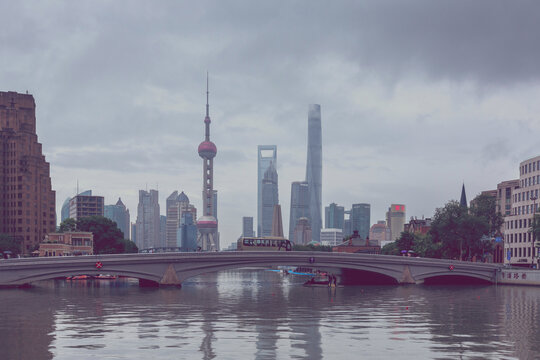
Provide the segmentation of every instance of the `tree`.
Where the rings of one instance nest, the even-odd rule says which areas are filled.
[[[22,242],[20,238],[9,236],[11,235],[5,234],[0,234],[0,252],[10,251],[12,254],[12,256],[16,256],[20,254],[21,252],[21,244]]]
[[[502,226],[504,222],[504,220],[500,212],[497,211],[496,204],[496,199],[495,197],[483,194],[479,194],[471,203],[470,214],[473,216],[485,219],[488,225],[488,230],[485,235],[492,237],[499,233]]]
[[[328,252],[332,252],[332,247],[333,246],[308,244],[309,245],[294,244],[292,249],[294,250],[292,251],[315,251]]]
[[[412,248],[415,253],[416,254],[421,257],[434,258],[441,258],[442,256],[441,243],[434,243],[430,234],[415,234],[414,246]]]
[[[398,249],[396,241],[387,244],[381,248],[381,254],[386,255],[400,255],[400,251]]]
[[[460,205],[458,201],[450,201],[442,208],[437,208],[431,226],[430,234],[435,243],[441,243],[442,257],[449,258],[455,258],[463,260],[470,259],[474,256],[483,256],[484,252],[490,248],[482,238],[483,235],[487,235],[490,230],[489,222],[486,217],[469,214],[468,210]]]
[[[396,243],[397,248],[401,254],[402,251],[408,252],[408,251],[413,249],[413,246],[415,242],[415,236],[413,233],[407,232],[401,232],[400,237],[395,241]]]
[[[65,220],[61,222],[59,229],[59,232],[63,233],[64,232],[72,232],[77,230],[77,222],[75,219],[71,218],[66,218]]]
[[[69,218],[63,221],[60,226],[60,232],[75,231],[79,231],[92,232],[94,240],[94,254],[130,253],[138,252],[137,246],[131,241],[124,238],[124,234],[117,226],[116,222],[102,216],[92,216],[88,217],[84,217],[76,220]]]

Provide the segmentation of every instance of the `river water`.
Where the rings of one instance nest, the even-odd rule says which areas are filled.
[[[30,289],[0,289],[0,359],[318,359],[540,359],[540,288],[505,286],[355,286],[334,289],[302,287],[305,277],[260,270],[237,270],[204,275],[187,281],[181,288],[140,288],[134,279],[78,281],[53,280],[36,283]]]

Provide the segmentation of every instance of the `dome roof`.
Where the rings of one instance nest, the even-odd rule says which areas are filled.
[[[186,194],[182,191],[178,197],[178,201],[181,202],[189,203],[189,199]]]
[[[212,158],[216,155],[217,151],[216,145],[213,142],[209,141],[204,141],[199,145],[198,150],[199,155],[204,158]]]

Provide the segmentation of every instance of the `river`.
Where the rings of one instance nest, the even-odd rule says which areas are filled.
[[[38,282],[30,288],[0,290],[0,359],[327,359],[520,359],[540,359],[540,288],[511,286],[355,286],[334,289],[302,287],[305,277],[260,270],[236,270],[204,275],[185,282],[181,288],[140,288],[135,279],[65,281],[59,280]]]

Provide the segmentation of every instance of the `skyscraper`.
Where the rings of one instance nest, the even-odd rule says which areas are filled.
[[[61,221],[62,223],[65,219],[69,218],[69,204],[71,199],[69,196],[64,202],[61,209]]]
[[[291,197],[290,208],[289,231],[289,241],[293,239],[295,228],[299,219],[303,217],[307,219],[309,224],[309,195],[308,186],[307,182],[303,181],[297,181],[291,183]]]
[[[50,167],[42,152],[42,147],[38,140],[36,132],[35,102],[32,95],[9,92],[0,92],[0,175],[0,187],[2,195],[0,197],[0,233],[7,234],[20,240],[22,253],[29,254],[44,238],[45,234],[56,230],[55,192],[51,188]]]
[[[258,186],[258,197],[257,204],[258,208],[257,213],[257,230],[258,236],[262,236],[263,197],[262,193],[263,185],[263,181],[265,173],[271,164],[277,169],[277,145],[258,145],[258,178],[257,182]]]
[[[358,235],[363,239],[369,238],[370,222],[370,204],[364,203],[357,204],[353,204],[350,215],[351,227],[353,234],[356,229],[358,231]]]
[[[345,211],[343,206],[339,206],[332,202],[329,206],[325,207],[325,228],[344,229],[344,219]]]
[[[279,204],[278,189],[278,174],[273,164],[271,162],[264,175],[262,183],[262,213],[261,222],[262,222],[259,236],[270,236],[272,232],[272,225],[274,210],[274,206]]]
[[[88,190],[77,195],[70,199],[69,212],[69,217],[76,220],[83,217],[94,216],[104,216],[104,196],[93,196],[91,190]]]
[[[135,243],[139,249],[147,249],[156,247],[160,247],[160,231],[161,227],[160,220],[160,209],[158,199],[159,199],[157,190],[153,190],[147,191],[143,190],[139,190],[139,200],[137,212],[136,229],[136,234]]]
[[[242,236],[247,237],[252,237],[254,236],[253,225],[253,217],[243,217],[242,220]]]
[[[322,140],[321,117],[321,112],[320,105],[316,104],[310,104],[308,111],[308,139],[307,156],[306,179],[309,191],[309,206],[311,225],[313,240],[320,241],[320,231],[322,227],[322,205],[321,201],[322,197]]]
[[[197,251],[197,227],[194,221],[194,213],[188,212],[183,212],[180,222],[180,226],[178,230],[178,239],[177,246],[184,252],[190,252]]]
[[[176,190],[166,199],[166,233],[165,246],[170,248],[175,247],[179,247],[177,237],[183,213],[188,212],[193,213],[193,218],[196,219],[196,209],[193,205],[189,203],[189,199],[183,191],[179,194]]]
[[[404,229],[406,213],[405,210],[405,205],[401,204],[392,204],[388,210],[386,215],[387,219],[387,224],[390,229],[391,236],[391,240],[393,241],[399,238]]]
[[[203,201],[203,214],[196,224],[199,232],[199,236],[197,240],[198,247],[203,251],[219,251],[218,235],[218,224],[217,220],[214,216],[214,205],[213,201],[214,197],[213,180],[213,159],[217,153],[217,148],[215,144],[210,141],[210,126],[211,120],[209,114],[209,104],[208,99],[209,95],[208,86],[208,76],[207,79],[207,90],[206,115],[204,120],[205,126],[205,140],[201,142],[198,148],[199,155],[203,160],[203,189],[202,193]]]
[[[124,235],[124,239],[130,239],[130,216],[129,211],[123,203],[120,197],[115,205],[106,205],[104,209],[104,216],[108,218],[117,223],[117,227],[122,231]]]

